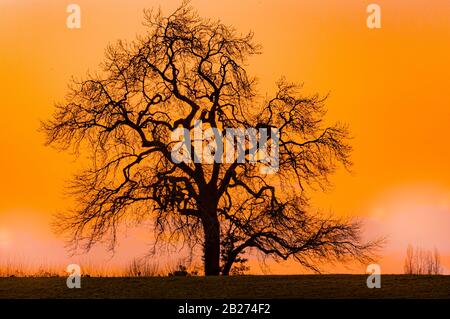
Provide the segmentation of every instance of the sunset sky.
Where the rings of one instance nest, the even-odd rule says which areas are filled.
[[[255,33],[255,40],[263,45],[263,54],[251,59],[248,70],[259,78],[261,92],[274,92],[274,82],[283,75],[290,81],[304,83],[304,93],[329,94],[327,120],[349,123],[353,138],[353,172],[339,171],[333,178],[333,190],[313,196],[314,206],[326,212],[333,212],[339,216],[355,216],[364,220],[367,239],[386,235],[388,240],[380,260],[382,272],[402,273],[404,252],[409,243],[426,248],[436,247],[441,253],[446,274],[450,272],[450,73],[450,1],[436,0],[392,0],[380,1],[344,0],[231,0],[225,1],[193,0],[192,4],[203,17],[218,19],[244,33],[251,30]],[[52,216],[71,207],[71,199],[64,196],[64,186],[81,163],[67,153],[60,153],[44,146],[44,135],[38,132],[39,121],[49,118],[56,103],[64,98],[70,78],[83,76],[89,71],[95,71],[102,60],[105,47],[118,39],[131,40],[143,31],[143,8],[160,7],[167,14],[179,5],[180,1],[124,0],[84,0],[64,1],[0,0],[0,229],[0,263],[7,258],[39,262],[62,263],[71,262],[64,249],[64,242],[53,234],[50,227]],[[144,227],[137,230],[129,229],[113,259],[101,246],[87,256],[76,257],[103,264],[121,264],[147,253],[149,236]],[[372,2],[380,5],[382,12],[382,29],[368,29],[366,25],[366,7]],[[77,3],[81,8],[81,29],[67,29],[66,24],[66,8],[69,3]],[[287,263],[271,268],[274,273],[297,273],[301,271],[295,264]],[[364,266],[348,271],[365,272]],[[346,271],[338,267],[333,271]]]

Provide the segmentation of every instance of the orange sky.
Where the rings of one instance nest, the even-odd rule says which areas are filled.
[[[274,90],[273,84],[282,74],[292,81],[304,82],[305,93],[330,93],[328,120],[340,120],[349,124],[354,138],[354,173],[339,172],[333,179],[334,190],[314,197],[316,206],[340,215],[360,216],[366,220],[367,236],[388,235],[390,240],[383,253],[382,272],[402,272],[402,255],[408,243],[438,248],[442,255],[450,256],[450,133],[450,91],[448,87],[450,68],[450,2],[439,0],[404,0],[374,1],[382,7],[382,29],[371,30],[366,27],[366,8],[370,1],[350,0],[237,0],[222,1],[198,0],[192,2],[202,16],[220,19],[243,32],[253,29],[257,41],[263,45],[264,53],[251,60],[250,71],[259,78],[262,92]],[[71,157],[43,146],[44,137],[37,131],[39,120],[49,118],[55,102],[63,99],[70,76],[83,76],[89,70],[96,70],[107,44],[118,39],[133,39],[136,34],[142,32],[142,9],[160,5],[165,13],[172,10],[181,2],[140,0],[129,1],[93,0],[60,1],[0,0],[0,92],[1,100],[0,135],[0,256],[19,255],[61,260],[65,257],[63,245],[51,232],[48,224],[53,213],[69,208],[71,200],[63,197],[63,186],[79,164]],[[147,235],[142,230],[130,233],[113,260],[122,261],[145,253]],[[66,6],[73,2],[81,5],[82,27],[78,30],[66,29]],[[298,268],[290,264],[273,268],[275,272],[298,272]],[[90,257],[110,262],[100,249]],[[445,267],[450,273],[450,262]]]

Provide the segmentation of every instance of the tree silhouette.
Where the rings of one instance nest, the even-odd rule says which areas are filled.
[[[257,92],[257,83],[245,70],[248,57],[260,53],[260,46],[254,43],[252,33],[241,35],[221,22],[201,19],[186,1],[170,16],[164,17],[160,11],[145,11],[146,34],[129,43],[122,42],[109,46],[100,72],[83,80],[73,80],[66,100],[59,105],[52,119],[41,124],[47,136],[47,143],[64,150],[89,151],[92,163],[86,170],[75,176],[71,189],[79,204],[71,213],[60,216],[59,225],[61,231],[70,233],[73,246],[89,250],[99,240],[108,239],[112,250],[116,243],[117,225],[131,217],[141,221],[153,217],[156,245],[183,241],[191,248],[203,245],[205,275],[229,274],[235,263],[244,262],[243,253],[251,248],[277,260],[292,258],[304,266],[319,271],[319,261],[339,261],[349,257],[366,260],[377,242],[363,243],[360,239],[360,226],[358,222],[327,217],[311,210],[307,194],[309,190],[328,187],[328,178],[339,164],[350,167],[347,128],[339,123],[328,127],[323,126],[324,99],[317,96],[306,97],[299,94],[299,87],[282,79],[277,84],[277,93],[271,98],[263,98]],[[260,170],[269,165],[265,160],[203,163],[175,160],[171,157],[175,143],[170,136],[175,129],[182,128],[192,132],[198,119],[208,127],[218,128],[225,135],[225,128],[278,129],[278,172]],[[187,150],[191,161],[196,155],[192,139]],[[250,153],[250,143],[246,143],[243,151],[247,159]]]
[[[442,273],[442,268],[440,259],[440,255],[436,247],[433,251],[429,250],[425,250],[419,247],[414,248],[412,245],[408,245],[404,262],[404,273],[411,275],[438,275]]]

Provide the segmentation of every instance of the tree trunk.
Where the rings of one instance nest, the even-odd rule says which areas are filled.
[[[224,276],[228,276],[231,270],[232,266],[234,262],[234,259],[230,259],[226,261],[222,270],[222,275]]]
[[[220,225],[217,216],[210,216],[203,219],[204,237],[204,270],[206,276],[216,276],[220,274]]]

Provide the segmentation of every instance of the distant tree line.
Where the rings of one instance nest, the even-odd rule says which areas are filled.
[[[413,247],[412,245],[408,245],[406,252],[404,267],[404,273],[412,275],[437,275],[442,274],[442,268],[441,264],[440,255],[437,249],[431,250],[425,250],[419,247]]]

